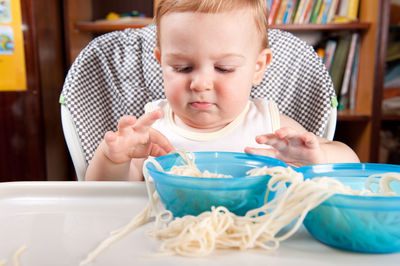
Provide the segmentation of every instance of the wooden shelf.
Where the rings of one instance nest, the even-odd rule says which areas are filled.
[[[355,30],[366,30],[370,27],[370,23],[332,23],[328,24],[290,24],[274,25],[270,25],[270,28],[277,29],[279,29],[289,31],[317,31],[315,30],[322,31],[339,31],[344,30],[342,31]]]
[[[357,121],[361,122],[363,121],[367,122],[371,119],[370,115],[369,115],[354,111],[355,110],[340,110],[339,112],[338,110],[337,120],[340,121]]]
[[[394,121],[392,122],[400,121],[400,115],[383,115],[381,119],[383,122],[388,121]]]
[[[293,24],[271,25],[270,26],[271,29],[279,29],[289,31],[313,31],[317,30],[322,31],[335,31],[362,30],[366,30],[370,27],[370,23],[332,23],[330,24]],[[82,21],[74,23],[74,28],[80,31],[101,33],[119,30],[122,30],[128,28],[140,28],[148,25],[152,22],[150,18],[147,23],[134,23],[130,22],[126,23],[94,22],[88,22]]]
[[[89,32],[99,33],[106,32],[121,30],[128,28],[140,28],[146,26],[145,24],[97,24],[90,22],[79,22],[75,23],[74,28],[80,31]]]
[[[400,87],[398,88],[389,88],[391,89],[384,88],[383,93],[383,99],[386,99],[398,96],[400,96]]]
[[[123,18],[115,20],[101,20],[93,22],[83,21],[76,22],[74,25],[74,28],[80,31],[89,32],[101,33],[119,30],[122,30],[128,28],[140,28],[148,25],[154,22],[152,18],[127,18]]]

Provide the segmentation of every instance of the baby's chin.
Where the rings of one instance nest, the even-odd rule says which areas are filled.
[[[185,124],[178,124],[178,126],[183,127],[189,130],[199,132],[205,132],[203,133],[210,132],[214,132],[219,130],[225,127],[225,126],[230,123],[223,123],[222,124],[220,120],[215,121],[211,120],[198,118],[199,119],[190,119],[186,121],[181,122]]]

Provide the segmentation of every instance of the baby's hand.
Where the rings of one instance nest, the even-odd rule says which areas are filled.
[[[167,138],[158,131],[150,127],[152,124],[163,115],[162,110],[155,110],[155,111],[145,114],[138,119],[133,116],[124,116],[119,120],[117,132],[110,131],[106,133],[101,148],[104,154],[108,159],[117,164],[129,161],[133,158],[145,158],[149,156],[160,156],[168,154],[173,148]]]
[[[268,149],[258,148],[246,148],[245,152],[267,156],[276,158],[282,160],[290,165],[298,167],[313,164],[317,164],[325,161],[325,155],[320,146],[320,140],[316,135],[310,132],[300,133],[291,128],[285,127],[279,129],[273,134],[269,134],[257,136],[256,139],[257,143],[269,145],[273,148]]]

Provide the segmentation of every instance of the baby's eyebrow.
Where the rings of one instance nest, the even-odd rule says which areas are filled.
[[[245,56],[241,55],[242,54],[230,53],[224,53],[226,54],[221,54],[214,57],[217,58],[232,58],[230,57],[234,58],[238,58],[245,59]]]
[[[245,62],[246,61],[246,57],[242,55],[233,53],[226,53],[228,54],[224,54],[216,56],[213,58],[211,59],[218,61],[222,62],[222,63],[226,60],[228,60],[230,62],[238,63],[240,64]]]
[[[210,59],[219,63],[224,64],[237,64],[241,65],[245,63],[246,61],[246,57],[240,54],[234,53],[224,53],[222,54],[218,54],[210,56]],[[193,58],[189,55],[183,53],[177,52],[173,52],[169,53],[165,53],[165,58],[168,62],[168,60],[181,60],[184,62],[192,60]]]
[[[181,59],[188,59],[188,56],[182,53],[167,53],[166,56],[166,58]]]

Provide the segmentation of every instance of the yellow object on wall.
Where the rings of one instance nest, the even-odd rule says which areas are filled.
[[[24,46],[20,0],[0,0],[0,91],[19,91],[27,89],[27,83],[25,61]]]

